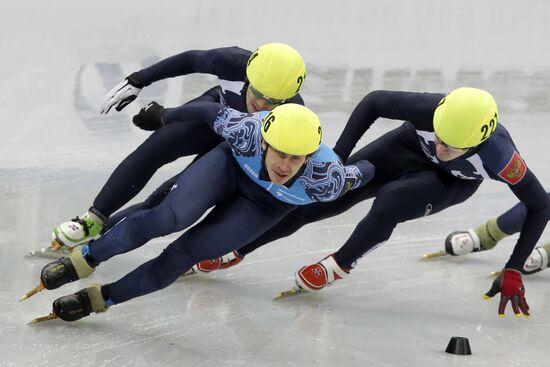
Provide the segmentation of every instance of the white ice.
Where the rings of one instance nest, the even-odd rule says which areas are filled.
[[[280,240],[249,255],[242,265],[223,272],[179,280],[164,290],[112,308],[106,313],[68,324],[58,320],[32,326],[25,325],[30,319],[49,313],[53,299],[74,292],[92,282],[110,283],[159,253],[172,237],[156,240],[140,249],[102,264],[92,278],[39,294],[20,304],[17,298],[37,284],[40,270],[48,261],[23,259],[25,252],[47,245],[52,227],[86,210],[118,162],[148,136],[131,124],[130,117],[152,98],[170,107],[182,103],[215,83],[214,78],[200,75],[164,81],[145,89],[139,99],[125,110],[105,117],[98,114],[103,95],[126,75],[160,59],[185,50],[235,45],[251,49],[264,42],[285,41],[300,50],[308,63],[308,78],[302,93],[308,104],[321,115],[329,145],[334,143],[352,109],[364,95],[375,88],[445,92],[464,84],[489,89],[500,104],[501,122],[510,130],[523,157],[545,186],[550,187],[550,164],[547,156],[550,133],[550,2],[545,0],[385,1],[360,0],[335,2],[306,0],[254,1],[160,1],[145,3],[129,1],[19,1],[3,1],[0,16],[0,308],[0,366],[523,366],[545,366],[548,362],[547,344],[550,334],[550,270],[524,278],[533,318],[497,317],[497,300],[485,301],[480,297],[491,285],[490,271],[499,270],[507,260],[517,237],[508,238],[492,252],[420,262],[421,254],[442,249],[442,241],[450,231],[476,225],[507,209],[517,201],[506,185],[487,181],[468,202],[438,214],[400,225],[386,244],[362,259],[350,277],[319,293],[276,302],[271,297],[293,285],[293,274],[300,266],[317,261],[338,248],[371,206],[368,200],[341,216],[306,226],[292,237]],[[183,159],[161,169],[136,200],[142,199],[166,178],[182,169],[190,159]],[[469,337],[473,355],[456,356],[443,352],[451,336]],[[365,135],[362,145],[399,124],[381,120]],[[550,230],[546,230],[539,244],[548,242]]]

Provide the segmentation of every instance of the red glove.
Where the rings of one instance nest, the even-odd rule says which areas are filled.
[[[522,314],[527,318],[529,318],[529,307],[525,298],[525,288],[522,281],[521,271],[505,268],[494,281],[490,289],[483,297],[485,299],[490,299],[498,293],[501,292],[501,299],[499,305],[498,312],[500,317],[504,317],[505,309],[509,301],[511,301],[512,307],[517,318]]]

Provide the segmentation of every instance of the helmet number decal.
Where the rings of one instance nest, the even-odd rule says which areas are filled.
[[[482,136],[481,141],[485,141],[496,128],[497,123],[497,114],[495,113],[494,117],[490,120],[489,124],[485,124],[481,126],[481,130]]]
[[[270,127],[272,122],[274,122],[275,118],[275,117],[272,112],[265,118],[264,122],[263,127],[264,132],[267,132]]]
[[[306,77],[305,73],[303,76],[300,76],[298,77],[296,83],[297,81],[298,86],[295,92],[297,94],[301,88],[302,85],[305,79],[305,75]]]
[[[249,66],[254,58],[256,58],[258,55],[259,54],[257,50],[256,52],[253,53],[250,57],[247,63],[247,66]]]

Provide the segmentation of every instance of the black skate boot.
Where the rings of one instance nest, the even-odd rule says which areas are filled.
[[[76,248],[68,257],[64,257],[48,264],[42,269],[41,276],[41,281],[45,288],[50,290],[58,288],[67,283],[87,277],[92,274],[95,269],[93,268],[98,264],[90,264],[87,258],[82,253],[81,248]]]
[[[108,307],[101,293],[101,284],[93,284],[89,287],[81,290],[71,295],[64,296],[57,299],[53,302],[53,312],[56,316],[65,321],[75,321],[84,317],[88,316],[93,312],[105,312],[108,308]]]

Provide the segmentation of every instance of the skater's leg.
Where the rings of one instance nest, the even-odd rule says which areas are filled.
[[[120,222],[98,239],[73,251],[68,259],[64,258],[46,265],[42,271],[41,276],[42,282],[51,289],[57,288],[66,283],[89,275],[98,264],[116,255],[130,251],[141,246],[151,239],[185,229],[197,220],[211,207],[232,197],[239,188],[239,177],[243,174],[235,160],[227,143],[223,143],[204,156],[184,173],[180,175],[176,183],[161,204],[151,209],[142,210],[132,214]]]
[[[378,192],[371,209],[367,215],[357,226],[350,237],[336,253],[335,258],[339,265],[346,268],[352,268],[357,260],[389,239],[395,227],[399,223],[429,215],[434,214],[444,209],[462,202],[471,196],[478,188],[480,181],[470,181],[462,180],[438,171],[423,171],[410,174],[387,184]]]
[[[462,255],[467,253],[488,250],[494,248],[500,241],[508,236],[520,232],[527,214],[526,209],[524,204],[520,202],[497,218],[493,218],[473,229],[456,231],[449,234],[446,239],[446,248],[453,247],[460,247],[464,251],[458,251],[450,254],[457,255]]]
[[[177,181],[163,201],[156,207],[139,211],[130,215],[116,225],[97,240],[90,244],[90,255],[96,262],[102,262],[117,254],[123,253],[134,249],[144,244],[151,239],[169,234],[186,228],[203,215],[206,210],[231,196],[237,188],[237,178],[240,173],[239,168],[235,161],[228,144],[224,143],[208,153],[179,176]]]
[[[293,207],[276,199],[260,187],[252,188],[256,193],[252,195],[248,191],[246,197],[237,196],[216,206],[201,222],[189,230],[165,249],[160,256],[142,265],[118,281],[108,286],[108,293],[113,303],[119,303],[164,288],[174,281],[194,264],[201,261],[219,256],[238,248],[244,243],[248,242],[259,235],[285,215]]]

